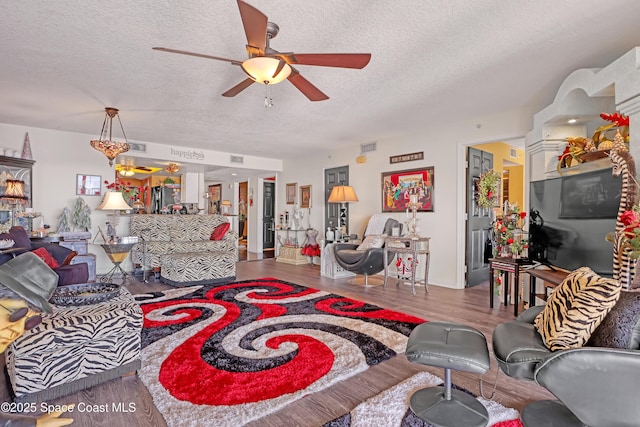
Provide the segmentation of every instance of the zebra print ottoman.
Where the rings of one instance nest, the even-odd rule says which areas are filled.
[[[97,304],[82,306],[54,306],[53,314],[44,314],[42,323],[19,338],[9,346],[6,352],[6,366],[15,401],[20,402],[47,401],[82,390],[135,371],[140,368],[141,331],[143,316],[140,308],[127,289],[121,288],[119,295],[110,300]]]
[[[234,252],[212,251],[210,252],[192,252],[167,254],[161,256],[161,281],[173,286],[188,286],[200,284],[228,283],[236,279],[236,256]]]

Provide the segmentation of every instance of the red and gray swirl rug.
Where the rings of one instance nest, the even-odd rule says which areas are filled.
[[[403,352],[410,331],[425,320],[337,295],[270,278],[214,286],[194,286],[135,296],[145,315],[142,336],[142,368],[138,374],[153,396],[154,403],[163,415],[169,426],[238,426],[277,410],[307,394],[319,391]]]

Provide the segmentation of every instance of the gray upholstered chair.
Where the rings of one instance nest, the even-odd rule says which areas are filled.
[[[493,352],[500,368],[507,375],[518,379],[533,380],[553,393],[558,400],[533,402],[522,410],[522,421],[525,427],[536,426],[595,426],[602,427],[637,426],[640,419],[640,407],[634,399],[640,383],[640,293],[623,291],[616,305],[598,327],[585,347],[558,351],[550,351],[533,324],[535,317],[545,306],[535,306],[524,311],[517,319],[496,326],[493,333]],[[614,343],[617,348],[606,346],[608,342]]]
[[[358,244],[340,243],[333,246],[336,261],[341,267],[348,271],[358,274],[363,274],[365,277],[365,286],[368,286],[368,276],[379,273],[384,269],[383,256],[384,247],[362,250],[358,250]],[[402,226],[396,219],[388,218],[384,224],[384,228],[382,233],[388,236],[392,234],[392,229],[397,227],[401,232]],[[393,260],[393,256],[388,256],[388,265]]]

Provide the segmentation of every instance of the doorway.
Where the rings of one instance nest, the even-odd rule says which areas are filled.
[[[465,246],[459,246],[458,270],[462,275],[459,280],[465,288],[488,282],[488,264],[486,260],[494,254],[485,248],[489,230],[492,226],[492,221],[501,214],[501,207],[507,199],[511,205],[517,204],[521,211],[526,210],[525,165],[526,153],[520,146],[524,147],[524,137],[504,141],[476,144],[472,146],[460,146],[459,158],[467,163],[466,179],[461,180],[465,187],[461,194],[464,199],[461,203],[465,206],[464,219],[465,239],[461,241]],[[499,190],[499,198],[494,209],[479,209],[475,203],[474,194],[475,187],[474,180],[479,178],[481,172],[489,168],[489,163],[494,170],[502,175],[503,179],[507,178],[506,183],[502,181]],[[488,160],[490,154],[492,160]]]
[[[329,228],[334,229],[339,223],[340,205],[336,203],[328,203],[327,201],[334,186],[339,185],[349,185],[349,165],[324,170],[325,172],[324,176],[325,208],[325,229]],[[346,218],[348,218],[348,204],[346,204],[345,210]],[[348,221],[346,221],[346,234],[349,235],[348,225]]]
[[[268,253],[272,258],[275,253],[275,181],[263,181],[263,207],[262,211],[263,239],[263,252],[266,258]]]

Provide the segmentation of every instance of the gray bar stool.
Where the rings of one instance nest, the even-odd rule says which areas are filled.
[[[479,330],[463,325],[441,322],[427,322],[416,327],[410,335],[407,343],[406,356],[412,362],[444,368],[445,377],[443,386],[425,388],[417,391],[411,396],[410,407],[414,414],[424,421],[437,427],[453,427],[457,426],[474,427],[485,427],[489,421],[487,409],[474,397],[464,392],[451,389],[451,369],[483,374],[490,368],[490,359],[486,339]]]

